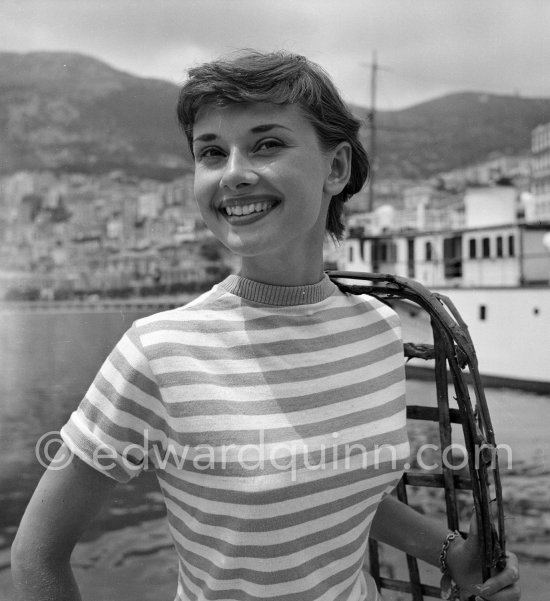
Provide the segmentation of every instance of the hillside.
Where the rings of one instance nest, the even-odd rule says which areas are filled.
[[[550,122],[550,98],[537,99],[472,92],[463,92],[449,95],[398,111],[380,111],[377,115],[377,149],[379,172],[382,177],[403,177],[413,179],[432,175],[478,162],[493,154],[529,154],[531,145],[531,132],[538,124]],[[369,134],[364,130],[362,138],[369,149]],[[355,109],[357,116],[365,117],[365,109]]]
[[[0,53],[0,175],[22,169],[43,169],[95,172],[123,169],[133,174],[169,180],[192,167],[185,141],[176,124],[175,107],[178,90],[176,85],[160,80],[139,78],[117,70],[93,58],[75,53],[35,52],[26,54]],[[421,178],[479,161],[492,153],[513,154],[529,152],[531,131],[539,123],[550,122],[550,99],[535,99],[466,92],[450,95],[398,111],[382,111],[378,113],[377,160],[379,177]],[[358,116],[365,117],[365,109],[352,107]],[[368,133],[365,129],[362,134],[369,149]]]
[[[71,53],[39,53],[25,54],[0,53],[0,126],[5,133],[0,140],[0,172],[8,173],[18,169],[54,169],[89,172],[103,172],[117,168],[145,176],[171,179],[191,167],[185,140],[178,128],[174,111],[179,88],[173,84],[159,80],[138,78],[116,70],[93,58]]]

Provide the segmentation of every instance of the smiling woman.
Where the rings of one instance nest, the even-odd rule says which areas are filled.
[[[479,593],[494,601],[518,601],[517,559],[510,554],[507,567],[482,585],[476,532],[465,539],[400,503],[390,495],[402,475],[409,453],[406,425],[403,345],[398,317],[390,307],[368,294],[348,295],[323,274],[322,245],[326,233],[341,237],[343,203],[363,186],[369,166],[358,136],[359,124],[346,107],[325,72],[303,57],[281,52],[271,54],[251,53],[194,68],[180,95],[178,114],[195,158],[195,195],[203,218],[215,236],[243,259],[240,274],[233,274],[188,305],[136,321],[114,349],[60,435],[75,458],[65,469],[48,468],[27,508],[13,548],[13,571],[20,600],[75,600],[80,598],[68,561],[73,547],[115,483],[129,481],[145,469],[154,469],[164,495],[169,525],[179,561],[176,601],[219,599],[234,601],[376,601],[381,598],[364,564],[368,536],[387,542],[440,568],[460,586],[462,598]]]
[[[281,108],[297,108],[314,129],[318,144],[323,152],[333,151],[341,142],[347,142],[351,149],[349,177],[342,189],[332,197],[327,216],[327,231],[336,238],[341,238],[344,228],[342,220],[343,203],[362,188],[368,176],[369,165],[365,150],[358,138],[360,123],[351,113],[328,76],[322,68],[301,56],[288,53],[270,53],[250,52],[225,60],[214,61],[190,72],[190,78],[182,88],[177,110],[179,120],[192,150],[196,122],[203,108],[249,106],[253,103],[262,103]],[[266,133],[276,122],[260,124],[254,133]]]
[[[349,179],[350,161],[350,144],[343,142],[331,151],[324,152],[321,148],[314,129],[296,105],[277,105],[270,102],[222,107],[212,107],[199,111],[194,127],[193,150],[196,164],[195,179],[195,196],[203,218],[210,229],[227,247],[242,257],[242,275],[254,279],[268,274],[274,284],[313,283],[320,281],[323,273],[322,250],[329,204],[333,196],[341,191]],[[280,267],[279,274],[274,272],[275,265]],[[302,278],[305,273],[310,274],[305,282]]]

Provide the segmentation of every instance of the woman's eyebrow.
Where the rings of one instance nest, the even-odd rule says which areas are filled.
[[[211,141],[215,140],[218,136],[216,134],[210,133],[205,133],[193,139],[193,143],[200,141],[208,142]]]
[[[274,129],[284,129],[292,132],[291,128],[290,128],[278,123],[268,123],[256,126],[250,129],[250,133],[255,134],[260,133],[264,133],[270,131]],[[193,143],[198,142],[210,142],[216,140],[218,137],[218,135],[213,133],[206,133],[200,135],[193,139]]]
[[[251,133],[264,133],[271,130],[275,128],[281,128],[289,131],[293,131],[290,128],[285,126],[278,123],[267,123],[269,124],[264,124],[256,126],[251,129]]]

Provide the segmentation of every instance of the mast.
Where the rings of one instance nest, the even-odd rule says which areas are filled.
[[[368,212],[372,212],[374,205],[374,189],[376,166],[376,95],[377,61],[377,55],[376,51],[373,51],[373,57],[371,65],[371,84],[370,89],[371,95],[370,110],[368,115],[368,119],[370,128],[370,150],[369,154],[370,164],[369,193],[368,200]]]

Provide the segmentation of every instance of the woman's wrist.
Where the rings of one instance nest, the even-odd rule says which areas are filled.
[[[459,563],[458,559],[466,541],[459,532],[455,530],[454,532],[448,534],[442,546],[440,557],[440,568],[443,573],[448,573],[455,582],[457,577],[460,578],[459,572],[456,568]]]
[[[442,575],[440,584],[441,592],[441,598],[445,600],[458,600],[460,596],[459,584],[460,582],[460,576],[456,577],[459,570],[455,568],[459,562],[457,560],[461,553],[460,549],[465,542],[458,530],[448,533],[442,545],[439,557],[439,565]]]

